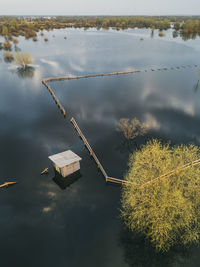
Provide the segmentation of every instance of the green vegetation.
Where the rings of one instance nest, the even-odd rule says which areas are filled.
[[[14,60],[14,56],[12,52],[8,51],[5,51],[3,55],[5,63],[6,62],[12,62]]]
[[[3,44],[3,48],[6,50],[10,50],[12,46],[10,42],[9,41],[5,41]]]
[[[159,31],[159,37],[164,37],[166,34],[165,33],[161,31],[160,33]]]
[[[12,38],[13,43],[15,46],[19,43],[18,39]]]
[[[33,63],[34,60],[33,59],[32,55],[28,52],[16,52],[15,57],[16,64],[22,65],[20,66],[24,68],[25,68],[29,65]]]
[[[133,16],[85,16],[81,17],[77,16],[71,17],[60,17],[53,17],[49,18],[41,17],[34,18],[28,17],[29,18],[17,17],[0,17],[0,35],[8,39],[19,36],[23,36],[27,39],[36,37],[38,32],[41,32],[42,37],[44,35],[43,30],[48,30],[59,29],[68,27],[83,28],[87,29],[91,27],[107,29],[110,27],[114,28],[117,30],[131,28],[152,28],[152,34],[156,28],[161,31],[166,30],[171,28],[171,25],[173,25],[174,29],[182,35],[195,34],[200,34],[200,16],[193,17],[179,16],[175,17],[167,16],[153,16],[155,17],[147,16],[141,17],[137,16],[133,17]]]
[[[36,42],[38,41],[37,37],[33,37],[32,39],[35,43]]]
[[[177,38],[178,36],[178,32],[179,31],[175,30],[173,32],[173,38]]]
[[[184,145],[172,147],[169,144],[163,145],[158,140],[148,141],[147,144],[130,156],[129,165],[129,170],[124,179],[134,184],[125,184],[123,188],[122,197],[122,216],[128,228],[135,232],[138,232],[146,236],[159,251],[167,251],[174,245],[186,246],[199,241],[200,229],[200,170],[199,166],[193,166],[181,171],[176,171],[173,175],[158,179],[153,182],[150,181],[183,165],[200,158],[200,152],[199,148],[193,145],[188,146]]]

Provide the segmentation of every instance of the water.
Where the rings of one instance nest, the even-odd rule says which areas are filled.
[[[4,62],[1,50],[0,75],[0,120],[1,124],[0,139],[0,182],[16,180],[20,183],[8,189],[2,189],[0,193],[0,204],[1,266],[30,266],[58,266],[102,266],[106,267],[131,266],[199,266],[199,248],[193,247],[185,251],[174,249],[165,255],[156,254],[149,244],[125,231],[120,221],[120,186],[106,186],[103,178],[69,121],[72,115],[77,120],[81,129],[86,136],[109,176],[121,178],[126,171],[129,152],[135,148],[128,147],[120,133],[116,131],[116,124],[119,119],[125,117],[136,117],[149,123],[149,132],[147,137],[137,139],[138,145],[146,142],[148,138],[154,137],[177,144],[193,142],[200,145],[200,92],[195,86],[199,78],[198,68],[193,67],[179,70],[159,71],[143,73],[57,82],[52,82],[51,87],[68,113],[65,120],[41,82],[42,77],[66,75],[79,75],[135,69],[144,69],[198,64],[200,56],[200,38],[185,42],[179,38],[173,39],[169,30],[165,38],[151,37],[150,30],[105,31],[68,29],[45,32],[50,42],[44,42],[42,36],[37,43],[19,38],[19,49],[31,52],[35,60],[33,68],[24,73],[17,71],[15,64]],[[53,181],[54,173],[47,156],[70,149],[83,158],[81,165],[81,178],[63,190]],[[40,176],[40,171],[49,166],[50,172],[48,176]],[[144,37],[144,41],[140,41],[140,37]]]

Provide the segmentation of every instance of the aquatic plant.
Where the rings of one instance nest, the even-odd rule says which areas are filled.
[[[8,51],[5,51],[3,55],[5,63],[6,62],[12,62],[14,60],[14,56],[12,52]]]
[[[146,236],[158,251],[167,251],[174,245],[186,246],[191,244],[199,242],[200,232],[200,169],[199,165],[189,167],[180,171],[176,168],[200,158],[200,151],[198,147],[193,145],[170,146],[170,144],[163,145],[160,141],[156,140],[150,141],[139,150],[130,156],[129,165],[129,169],[124,179],[134,184],[125,183],[123,187],[122,192],[122,217],[125,223],[133,232],[137,232]],[[152,180],[174,169],[177,169],[171,176],[157,179],[152,182]]]
[[[39,41],[38,40],[36,36],[31,39],[35,42]]]
[[[16,64],[18,64],[22,66],[24,68],[33,63],[34,60],[33,59],[32,55],[28,52],[16,52],[15,57]]]
[[[12,38],[13,43],[15,46],[19,43],[18,39],[14,38]]]
[[[159,31],[159,37],[163,37],[167,35],[165,33],[161,31],[160,33]]]
[[[5,50],[10,50],[12,46],[10,42],[9,41],[5,41],[3,44],[4,51]]]

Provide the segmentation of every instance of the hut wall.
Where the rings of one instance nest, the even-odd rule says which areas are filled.
[[[57,172],[61,174],[61,169],[54,163],[53,162],[54,168],[55,168]]]
[[[64,178],[65,177],[79,170],[80,168],[80,162],[78,162],[80,161],[76,162],[62,168],[61,170],[61,174]]]

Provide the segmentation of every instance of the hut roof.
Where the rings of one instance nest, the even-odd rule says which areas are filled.
[[[55,163],[57,166],[61,168],[65,166],[69,165],[78,161],[83,160],[80,157],[70,150],[68,150],[48,157],[51,161]]]

